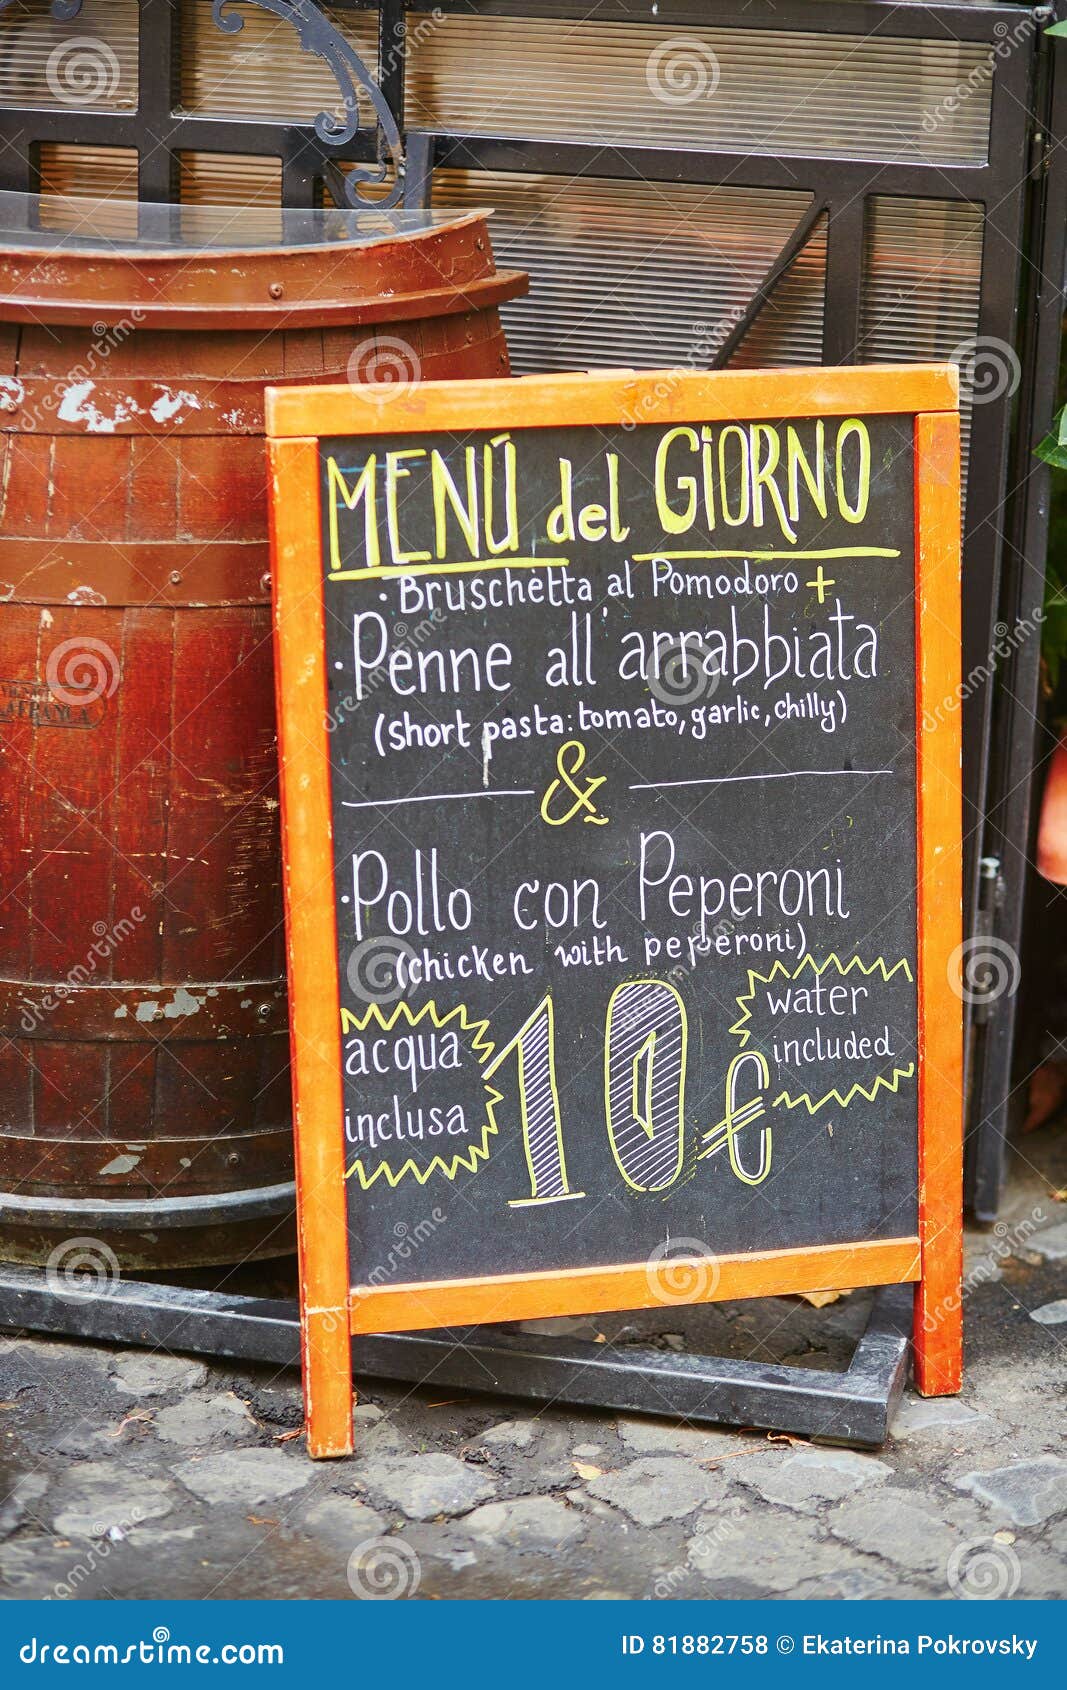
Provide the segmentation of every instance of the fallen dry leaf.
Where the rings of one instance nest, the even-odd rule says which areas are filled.
[[[276,1435],[274,1441],[281,1442],[291,1441],[302,1436],[304,1429],[302,1426]]]
[[[847,1290],[822,1290],[797,1294],[804,1300],[817,1309],[832,1303],[843,1297],[848,1297],[852,1293]]]
[[[593,1464],[575,1461],[572,1464],[576,1473],[584,1480],[589,1481],[602,1476],[603,1470]]]

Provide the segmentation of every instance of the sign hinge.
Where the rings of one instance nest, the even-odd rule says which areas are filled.
[[[1006,888],[1000,858],[996,856],[985,856],[979,862],[979,894],[975,928],[976,950],[981,951],[983,941],[993,942],[997,914],[1003,902]],[[974,1024],[985,1025],[991,1020],[998,1000],[996,995],[989,995],[974,1003]]]
[[[1049,156],[1050,152],[1048,135],[1041,129],[1037,129],[1031,134],[1030,147],[1029,177],[1034,180],[1045,174],[1049,165]]]

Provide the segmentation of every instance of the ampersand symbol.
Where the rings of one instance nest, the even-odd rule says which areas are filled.
[[[565,825],[584,810],[589,813],[582,815],[583,822],[604,826],[610,818],[599,813],[592,799],[595,792],[605,783],[606,776],[591,777],[580,787],[575,781],[586,761],[587,753],[584,744],[578,740],[570,740],[560,746],[557,753],[556,766],[557,774],[545,792],[541,802],[540,813],[543,820],[550,826]],[[557,793],[562,793],[565,787],[576,800],[564,814],[556,815],[550,814],[550,808]]]

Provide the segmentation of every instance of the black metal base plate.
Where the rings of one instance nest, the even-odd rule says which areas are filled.
[[[875,1447],[884,1442],[907,1373],[912,1297],[911,1286],[890,1286],[878,1290],[867,1327],[846,1370],[835,1371],[594,1344],[586,1340],[538,1336],[502,1326],[362,1336],[352,1342],[355,1374],[490,1394],[665,1416],[690,1421],[766,1428],[836,1442]],[[56,1288],[44,1270],[0,1264],[0,1327],[299,1367],[299,1314],[295,1302],[157,1284],[119,1281],[92,1295],[74,1296],[69,1285]]]

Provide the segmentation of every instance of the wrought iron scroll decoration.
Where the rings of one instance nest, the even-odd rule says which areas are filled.
[[[391,209],[402,200],[405,188],[405,160],[398,125],[379,87],[353,47],[311,0],[213,0],[213,18],[220,31],[235,35],[243,29],[246,19],[226,9],[237,3],[260,7],[295,27],[302,49],[323,59],[338,82],[344,114],[340,119],[326,110],[319,113],[314,122],[315,135],[324,148],[339,148],[352,143],[362,128],[361,98],[368,99],[376,118],[378,159],[372,166],[355,164],[344,175],[327,156],[326,163],[331,193],[348,208]],[[391,162],[396,176],[393,185],[386,195],[368,195],[362,190],[383,185]],[[56,0],[61,4],[81,6],[82,0]],[[383,147],[388,150],[388,158],[383,157]]]

